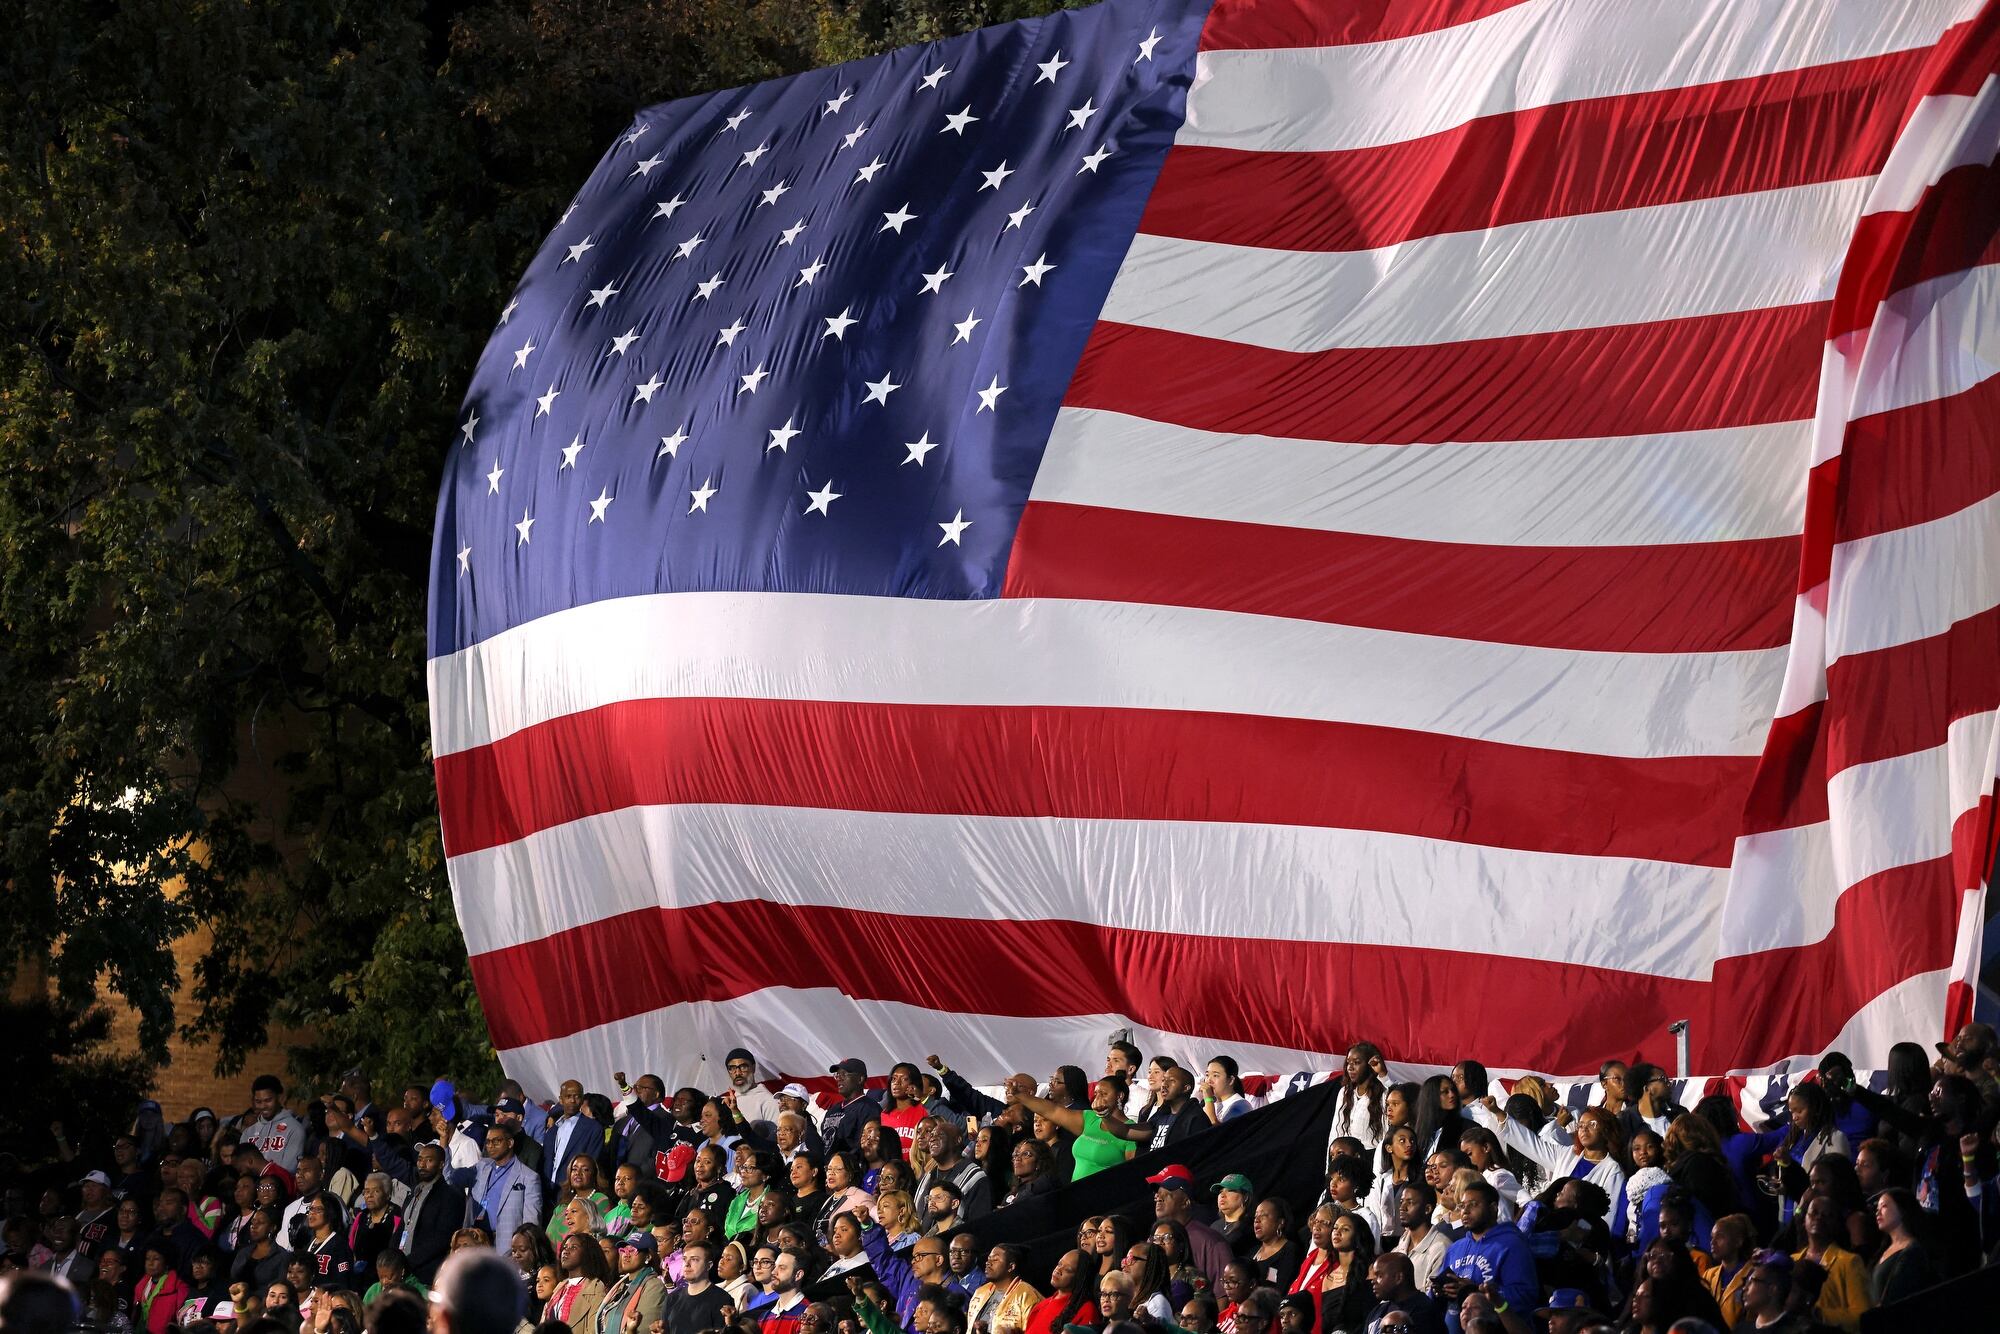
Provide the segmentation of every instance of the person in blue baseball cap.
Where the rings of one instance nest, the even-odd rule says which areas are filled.
[[[1603,1321],[1605,1317],[1592,1306],[1588,1297],[1580,1288],[1558,1288],[1552,1292],[1547,1304],[1536,1311],[1536,1315],[1546,1321],[1549,1334],[1574,1334],[1592,1324]]]

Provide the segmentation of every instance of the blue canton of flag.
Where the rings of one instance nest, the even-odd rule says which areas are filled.
[[[476,370],[442,485],[434,561],[429,652],[444,655],[545,614],[607,598],[655,592],[757,590],[965,599],[999,595],[1015,530],[1064,392],[1181,117],[1206,6],[1113,1],[824,70],[648,108],[611,147],[527,269]]]

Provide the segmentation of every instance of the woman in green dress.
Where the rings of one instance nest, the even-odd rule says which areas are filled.
[[[1080,1180],[1105,1168],[1121,1163],[1133,1155],[1135,1142],[1150,1139],[1151,1128],[1126,1121],[1124,1111],[1128,1096],[1125,1080],[1117,1074],[1105,1074],[1094,1085],[1089,1109],[1071,1109],[1033,1094],[1010,1093],[1009,1101],[1023,1106],[1076,1137],[1071,1147],[1074,1164],[1073,1180]]]

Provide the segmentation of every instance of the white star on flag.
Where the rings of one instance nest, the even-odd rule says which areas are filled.
[[[670,218],[688,201],[682,196],[678,194],[673,198],[665,201],[659,201],[656,205],[655,218]]]
[[[654,156],[636,163],[634,169],[633,176],[647,177],[651,170],[658,166],[663,160],[660,156]]]
[[[584,253],[593,247],[592,238],[587,235],[582,241],[569,247],[566,258],[561,263],[565,264],[569,262],[580,261]]]
[[[984,183],[979,188],[981,192],[987,189],[998,189],[1007,177],[1015,173],[1008,165],[1004,159],[997,168],[982,173]]]
[[[884,222],[878,230],[890,230],[900,235],[903,225],[919,216],[908,211],[908,203],[897,210],[883,214]]]
[[[961,539],[965,530],[971,526],[971,522],[963,519],[962,508],[956,511],[952,521],[938,523],[944,534],[937,545],[941,547],[948,543],[956,546],[962,544]]]
[[[733,322],[719,330],[717,346],[730,346],[739,335],[746,330],[746,326],[739,320]]]
[[[461,574],[469,573],[469,558],[472,549],[469,543],[458,551],[457,556]]]
[[[853,148],[868,130],[869,126],[864,122],[842,139],[842,148]]]
[[[845,89],[836,97],[827,101],[822,114],[829,115],[838,113],[853,96],[853,89]]]
[[[1003,231],[1015,229],[1022,226],[1026,217],[1035,211],[1035,204],[1030,201],[1008,215],[1009,221]]]
[[[742,157],[740,165],[745,166],[754,166],[769,149],[768,141],[756,148],[745,152]]]
[[[810,514],[816,511],[825,516],[830,517],[830,505],[832,501],[841,498],[841,494],[834,490],[830,480],[825,483],[820,491],[806,491],[811,500],[804,514]]]
[[[872,182],[873,177],[887,164],[879,156],[857,171],[856,183],[865,182]]]
[[[965,128],[971,123],[978,121],[979,117],[971,115],[969,103],[960,113],[947,114],[946,123],[939,133],[950,132],[962,137]]]
[[[688,512],[691,514],[697,511],[706,512],[709,500],[719,492],[712,484],[712,478],[705,478],[704,482],[701,487],[691,490],[691,504]]]
[[[496,460],[491,471],[486,476],[489,486],[489,495],[498,495],[500,480],[504,474],[504,470]]]
[[[1156,26],[1150,30],[1148,37],[1139,43],[1139,54],[1132,63],[1136,64],[1142,61],[1152,61],[1154,54],[1154,49],[1162,39]]]
[[[614,337],[610,351],[606,355],[618,354],[623,355],[638,337],[638,331],[635,325],[625,333]]]
[[[902,387],[885,374],[882,380],[875,382],[864,382],[868,392],[864,399],[864,404],[871,402],[878,402],[886,406],[889,394]]]
[[[514,356],[513,371],[525,368],[527,358],[537,349],[530,338],[523,346],[515,351]]]
[[[481,420],[474,412],[461,427],[465,444],[470,445],[474,443],[474,431]]]
[[[697,290],[691,300],[708,300],[720,286],[724,285],[724,280],[718,272],[708,280],[697,284]]]
[[[517,547],[528,544],[530,540],[530,533],[535,521],[530,515],[528,510],[524,508],[522,519],[513,526],[519,535],[517,543]]]
[[[768,374],[763,364],[759,364],[752,372],[740,377],[739,394],[746,392],[755,393]]]
[[[762,192],[760,206],[773,205],[790,189],[789,183],[781,182]]]
[[[1048,82],[1053,83],[1058,73],[1071,63],[1063,59],[1060,49],[1051,60],[1039,63],[1036,67],[1041,71],[1035,83]]]
[[[689,438],[684,424],[671,435],[661,437],[661,447],[656,455],[656,459],[660,456],[677,457],[678,448]]]
[[[1094,99],[1087,99],[1085,104],[1081,107],[1073,109],[1069,112],[1069,121],[1065,128],[1084,128],[1088,121],[1097,114],[1097,110],[1094,106]]]
[[[793,288],[805,285],[810,285],[824,268],[823,257],[820,257],[799,271],[799,276]]]
[[[938,269],[923,275],[924,281],[921,294],[926,293],[939,293],[944,282],[954,276],[954,273],[941,264]]]
[[[703,244],[706,238],[698,233],[676,246],[677,257],[682,259],[689,258],[698,247]]]
[[[1006,392],[1007,387],[999,383],[996,375],[990,383],[987,389],[977,391],[981,406],[975,412],[995,411],[997,416],[997,400],[1000,394]]]
[[[647,381],[636,384],[634,403],[645,402],[649,403],[656,392],[663,387],[664,383],[655,371]]]
[[[947,66],[942,66],[928,74],[920,81],[920,87],[924,90],[935,90],[945,76],[952,72],[951,68]]]
[[[754,112],[745,109],[724,120],[724,130],[717,133],[737,130]]]
[[[554,401],[561,393],[552,383],[544,394],[536,399],[538,406],[536,417],[546,416],[550,413]]]
[[[789,416],[782,427],[770,429],[770,440],[766,448],[767,453],[774,449],[783,452],[788,452],[789,442],[803,432],[793,426],[793,418]]]
[[[821,338],[830,337],[843,341],[845,330],[860,321],[850,317],[851,307],[845,307],[837,316],[824,317],[827,328]]]
[[[939,447],[939,442],[930,441],[927,430],[920,435],[919,441],[905,443],[908,454],[902,462],[906,465],[913,462],[922,467],[928,453]]]
[[[586,309],[603,305],[612,297],[618,294],[620,289],[613,283],[602,288],[591,289],[591,300],[586,303]]]
[[[1102,162],[1112,155],[1111,149],[1105,145],[1100,147],[1084,157],[1083,164],[1079,169],[1077,174],[1081,174],[1086,171],[1095,174]]]
[[[1042,277],[1058,266],[1046,263],[1046,253],[1044,252],[1031,264],[1023,267],[1024,277],[1016,287],[1032,284],[1040,287]]]
[[[564,447],[562,451],[562,461],[559,467],[559,471],[574,467],[581,450],[585,447],[580,434],[577,434],[569,445]]]
[[[957,333],[952,343],[969,342],[973,329],[983,321],[976,316],[976,311],[969,311],[966,318],[953,326]]]
[[[608,491],[608,487],[601,489],[599,497],[590,502],[591,513],[587,523],[595,523],[603,521],[609,505],[615,498]]]

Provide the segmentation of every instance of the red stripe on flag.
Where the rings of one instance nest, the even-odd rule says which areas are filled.
[[[1331,5],[1324,0],[1216,0],[1201,34],[1201,50],[1290,48],[1363,44],[1391,40],[1460,25],[1516,6],[1527,0],[1341,0]]]
[[[1879,170],[1897,134],[1896,116],[1882,113],[1907,101],[1929,52],[1921,49],[1758,77],[1662,91],[1560,103],[1489,116],[1422,138],[1362,149],[1321,152],[1252,152],[1200,145],[1177,145],[1169,151],[1139,228],[1145,233],[1237,245],[1312,251],[1366,250],[1418,237],[1579,214],[1637,208],[1870,175]]]
[[[1871,326],[1879,305],[1895,293],[1931,279],[2000,261],[2000,168],[1990,163],[1953,169],[1928,188],[1913,211],[1869,213],[1858,220],[1848,248],[1831,313],[1829,338]]]
[[[1798,562],[1796,538],[1622,547],[1549,547],[1466,545],[1195,518],[1037,501],[1024,508],[1004,595],[1180,605],[1464,639],[1599,652],[1682,653],[1751,650],[1783,646],[1790,636],[1790,590]]]
[[[1726,866],[1735,830],[1733,812],[1755,769],[1754,757],[1621,758],[1542,750],[1383,727],[1258,716],[1128,709],[864,704],[727,698],[633,700],[564,716],[435,761],[448,856],[491,847],[588,816],[636,806],[707,803],[986,816],[1245,822],[1358,829],[1535,851]]]
[[[1830,470],[1835,463],[1852,481],[1843,494],[1829,483],[1814,489],[1828,492],[1822,508],[1835,515],[1833,535],[1843,542],[1936,520],[2000,492],[2000,373],[1964,392],[1856,419],[1847,426],[1841,454],[1814,471]]]
[[[495,1046],[504,1050],[555,1039],[670,1005],[724,1001],[775,986],[839,990],[853,997],[946,1012],[1052,1018],[1092,1012],[1119,1013],[1147,1026],[1218,1040],[1332,1051],[1363,1031],[1404,1061],[1447,1065],[1476,1050],[1491,1064],[1559,1072],[1595,1067],[1608,1053],[1671,1060],[1667,1022],[1692,1017],[1696,1068],[1750,1067],[1821,1047],[1859,1007],[1905,977],[1949,965],[1955,937],[1956,894],[1947,910],[1929,911],[1928,897],[1949,879],[1947,858],[1918,868],[1874,877],[1842,897],[1831,934],[1817,943],[1719,961],[1714,984],[1537,960],[1422,948],[1166,934],[1063,921],[971,921],[937,916],[911,932],[905,918],[862,910],[749,901],[630,913],[471,959]],[[1495,1025],[1491,1016],[1556,1012],[1562,1023]],[[977,968],[936,967],[939,959],[980,961]],[[574,979],[610,977],[618,986],[578,986]]]
[[[1187,334],[1100,321],[1093,330],[1064,400],[1070,406],[1104,409],[1214,431],[1375,444],[1558,439],[1673,432],[1806,419],[1813,414],[1828,306],[1824,302],[1665,321],[1422,346],[1287,352]],[[1162,374],[1162,367],[1202,367],[1202,375]]]
[[[2000,707],[2000,607],[1964,619],[1940,635],[1842,658],[1828,667],[1828,704],[1823,706],[1827,729],[1826,763],[1829,776],[1855,765],[1943,746],[1951,722]]]

